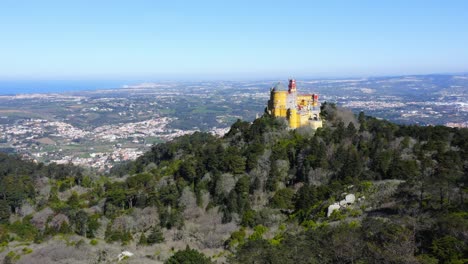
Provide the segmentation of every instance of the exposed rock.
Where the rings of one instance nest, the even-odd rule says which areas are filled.
[[[345,193],[341,195],[346,195],[344,199],[338,202],[336,202],[328,207],[327,216],[328,218],[333,212],[333,211],[348,207],[350,205],[355,203],[356,199],[355,195],[353,194],[347,194]]]
[[[345,198],[347,204],[353,204],[355,202],[356,198],[354,194],[347,194]]]
[[[121,252],[118,256],[118,261],[120,261],[127,258],[132,257],[134,254],[132,252],[128,251],[125,251]]]

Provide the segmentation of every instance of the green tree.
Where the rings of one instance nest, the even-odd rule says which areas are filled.
[[[80,202],[78,194],[76,192],[72,192],[72,194],[68,200],[67,203],[70,207],[70,208],[74,210],[78,210],[80,207]]]
[[[0,200],[0,224],[4,223],[8,223],[9,218],[10,214],[10,207],[7,201],[3,200]]]
[[[100,226],[99,220],[100,216],[99,214],[94,214],[88,218],[87,225],[87,231],[86,236],[89,238],[94,238],[96,232]]]
[[[345,136],[349,138],[353,137],[356,133],[357,131],[353,122],[350,122],[347,127],[345,131]]]
[[[362,111],[359,113],[358,120],[360,124],[360,126],[359,131],[362,132],[366,130],[367,130],[367,126],[366,119],[365,115],[363,111]]]
[[[146,240],[147,244],[152,245],[158,243],[160,243],[164,241],[164,237],[161,229],[159,226],[155,226],[152,230],[150,234],[147,238]]]
[[[390,151],[383,151],[379,153],[378,153],[376,157],[373,160],[373,166],[374,170],[378,173],[381,178],[387,178],[387,174],[390,168],[391,162],[392,164],[392,159],[393,153]]]
[[[336,143],[340,143],[342,141],[345,134],[345,130],[344,123],[341,121],[340,121],[337,126],[335,130],[333,131],[332,136],[334,142]]]
[[[188,247],[184,250],[178,251],[165,262],[165,264],[212,264],[213,262],[207,257],[203,254],[197,251],[198,250],[191,249],[187,246]]]
[[[454,237],[450,236],[445,236],[434,240],[431,248],[434,255],[443,263],[448,263],[452,261],[459,260],[462,255],[464,250],[466,251],[466,244],[462,241]]]
[[[278,190],[272,198],[270,202],[271,206],[274,208],[288,209],[292,209],[294,208],[293,199],[294,195],[294,191],[292,189],[288,188],[285,188]]]
[[[351,182],[359,178],[364,168],[363,163],[360,156],[358,151],[357,150],[354,146],[352,146],[347,150],[346,154],[345,161],[341,169],[340,174],[340,178],[341,180],[345,180],[347,182]]]
[[[229,147],[226,152],[224,156],[224,162],[223,160],[225,171],[228,172],[232,172],[235,174],[240,174],[245,173],[246,165],[246,160],[241,154],[237,148],[233,147]]]
[[[237,182],[233,191],[235,191],[237,195],[237,203],[238,213],[242,214],[246,210],[250,209],[249,192],[250,184],[250,178],[247,176],[242,176]]]
[[[144,233],[143,231],[140,236],[140,238],[138,244],[141,245],[146,245],[148,244],[147,239],[147,238]]]
[[[301,212],[302,218],[307,217],[312,211],[318,212],[320,209],[320,202],[324,200],[328,199],[329,195],[330,195],[330,191],[327,187],[321,186],[320,187],[304,185],[297,191],[293,198],[295,210]]]
[[[81,210],[77,212],[74,218],[71,219],[73,220],[75,227],[75,232],[80,235],[85,236],[87,235],[88,227],[88,219],[89,219],[88,215],[85,211]]]
[[[178,174],[190,183],[194,181],[197,175],[196,170],[196,163],[195,159],[191,158],[192,159],[187,159],[186,161],[182,162],[181,166],[179,168]]]
[[[375,218],[365,218],[362,224],[363,238],[366,242],[364,250],[365,257],[372,263],[415,263],[415,259],[414,254],[416,246],[415,243],[413,230],[407,228],[401,225],[381,219]]]

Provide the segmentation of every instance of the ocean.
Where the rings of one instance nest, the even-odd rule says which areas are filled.
[[[36,81],[30,80],[25,81],[5,80],[0,80],[0,95],[30,94],[33,93],[57,93],[81,91],[105,89],[112,89],[119,88],[128,83],[124,81],[95,81],[79,80],[75,81],[71,80],[51,80],[53,81],[43,80]]]

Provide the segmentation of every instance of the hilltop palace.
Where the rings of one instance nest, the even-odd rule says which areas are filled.
[[[322,121],[320,118],[320,105],[317,94],[305,94],[301,95],[297,94],[296,86],[296,82],[294,79],[289,80],[288,90],[280,81],[271,88],[270,99],[268,102],[267,113],[275,117],[282,117],[287,119],[290,128],[293,129],[300,127],[308,126],[314,129],[322,127]]]

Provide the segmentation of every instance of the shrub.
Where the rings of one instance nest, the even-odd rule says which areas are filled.
[[[184,250],[180,251],[177,252],[164,263],[167,264],[212,264],[213,262],[207,257],[203,254],[197,251],[198,250],[191,249],[187,246],[188,247]]]
[[[333,211],[329,218],[331,222],[332,221],[337,221],[342,220],[346,218],[346,215],[344,214],[339,210],[334,210],[336,211]]]
[[[14,263],[20,259],[21,257],[21,255],[15,253],[14,251],[10,251],[5,257],[3,263],[6,264]]]
[[[264,232],[265,234],[268,230],[268,228],[262,225],[258,225],[254,227],[254,232],[250,237],[249,235],[249,240],[255,240],[262,239]]]
[[[230,239],[227,241],[230,248],[232,248],[236,246],[244,244],[246,235],[245,228],[242,227],[241,229],[232,233]]]
[[[13,223],[9,226],[9,230],[14,233],[17,234],[20,239],[30,241],[34,240],[39,232],[38,231],[36,227],[29,222],[30,218],[29,217],[25,217],[22,222],[18,221],[17,221]]]
[[[241,224],[243,226],[253,227],[255,224],[255,218],[256,212],[253,210],[247,210],[243,215],[242,217]]]
[[[34,251],[30,248],[26,247],[22,249],[23,254],[26,254],[24,255],[32,253]]]
[[[360,184],[360,191],[364,192],[364,193],[368,192],[371,188],[373,184],[371,183],[373,182],[367,181],[362,181]]]

